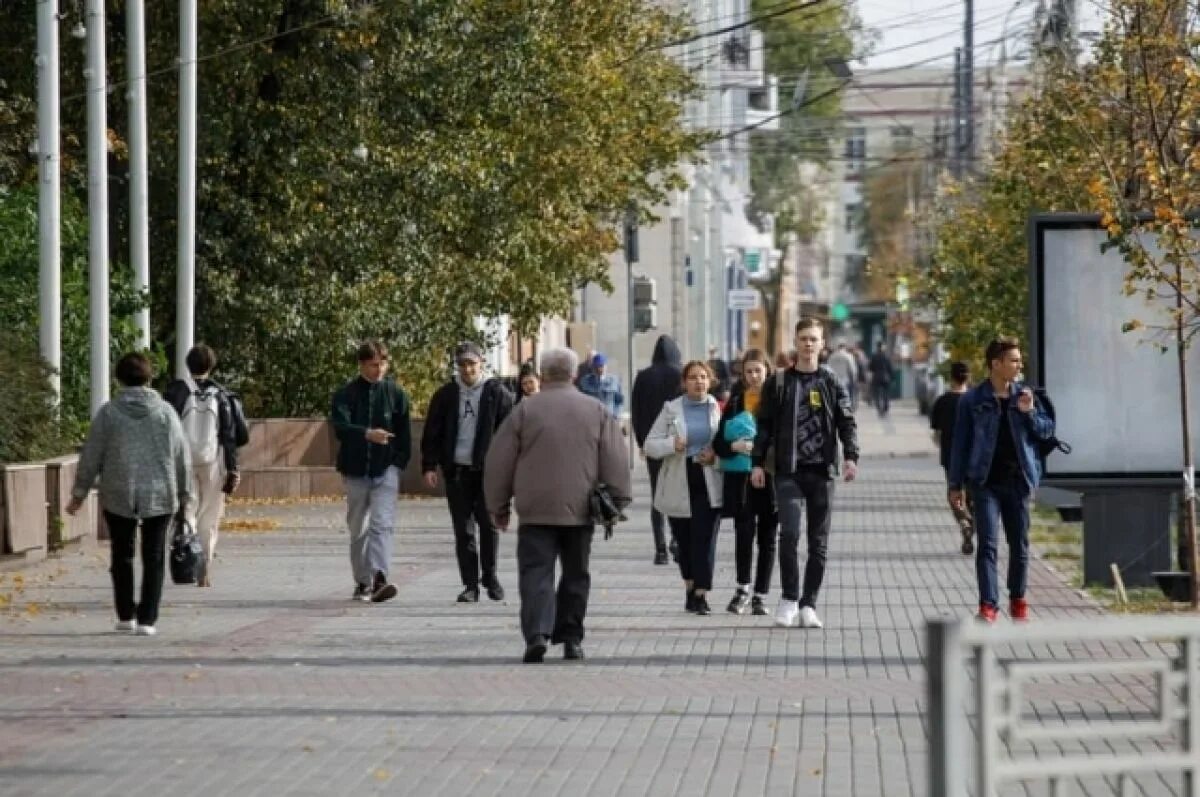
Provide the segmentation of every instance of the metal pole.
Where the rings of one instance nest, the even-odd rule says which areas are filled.
[[[636,461],[635,452],[636,442],[632,427],[632,388],[635,375],[634,352],[634,340],[636,332],[635,315],[634,282],[633,269],[639,258],[637,237],[638,233],[637,210],[632,206],[626,211],[625,226],[625,243],[624,250],[627,267],[627,312],[628,326],[627,345],[628,379],[625,384],[625,395],[630,398],[626,403],[630,408],[630,428],[628,429],[629,465],[632,470]]]
[[[180,32],[179,149],[177,273],[177,310],[175,371],[180,378],[187,376],[186,357],[194,342],[195,292],[195,191],[197,92],[197,0],[180,0]]]
[[[927,624],[927,658],[930,734],[929,767],[931,797],[966,797],[966,772],[967,728],[963,709],[967,687],[960,644],[960,621],[936,618]]]
[[[59,141],[60,121],[59,54],[57,3],[53,0],[39,0],[37,11],[38,127],[39,199],[38,203],[39,241],[39,348],[42,357],[52,370],[50,378],[55,404],[59,404],[61,392],[61,283],[60,162]]]
[[[952,143],[953,151],[951,158],[951,166],[952,174],[956,177],[961,177],[962,170],[963,138],[963,111],[962,104],[963,84],[962,53],[961,48],[955,48],[954,59],[953,97],[952,101],[953,115]]]
[[[130,179],[130,259],[133,270],[134,288],[140,292],[147,292],[149,288],[148,197],[148,155],[146,107],[144,0],[129,0],[126,7],[128,88]],[[147,305],[135,313],[135,321],[138,331],[138,346],[146,350],[150,345],[149,310]]]
[[[963,96],[965,125],[963,142],[964,146],[963,156],[965,163],[964,171],[969,171],[973,168],[974,152],[975,111],[973,90],[974,86],[974,64],[973,60],[974,36],[974,0],[965,0],[965,12],[963,62]]]
[[[108,215],[107,210],[107,126],[106,103],[107,95],[105,53],[106,24],[103,0],[87,0],[86,13],[87,39],[87,64],[85,71],[87,94],[87,136],[88,168],[90,357],[90,409],[93,416],[109,397]]]

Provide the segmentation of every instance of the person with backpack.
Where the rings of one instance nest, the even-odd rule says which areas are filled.
[[[988,345],[985,355],[989,371],[989,378],[965,393],[958,403],[950,462],[948,502],[958,511],[964,511],[969,493],[977,539],[976,572],[979,591],[978,619],[992,624],[997,619],[999,602],[997,572],[998,525],[1002,521],[1009,548],[1008,586],[1010,618],[1017,621],[1028,620],[1027,581],[1029,538],[1029,499],[1041,479],[1042,467],[1040,460],[1042,445],[1054,442],[1055,422],[1031,388],[1017,380],[1023,366],[1019,342],[1013,337],[998,337]]]
[[[396,507],[401,472],[408,464],[411,453],[410,404],[407,394],[394,380],[386,377],[389,364],[387,347],[376,339],[361,343],[356,351],[359,373],[333,395],[330,419],[339,445],[336,466],[343,478],[347,494],[347,523],[350,536],[350,558],[355,585],[352,600],[378,603],[393,599],[399,590],[388,578],[393,548]]]
[[[484,462],[496,431],[512,410],[515,399],[498,378],[484,376],[483,350],[473,341],[457,344],[453,353],[457,371],[454,378],[442,385],[430,399],[421,442],[423,481],[430,490],[438,488],[440,468],[454,531],[455,552],[463,588],[457,598],[458,603],[478,603],[481,585],[493,601],[502,601],[506,595],[497,575],[499,534],[487,510],[483,482]]]
[[[168,383],[163,398],[178,412],[191,455],[192,471],[191,493],[194,499],[189,503],[186,519],[200,539],[205,554],[195,583],[201,587],[212,587],[212,566],[226,495],[233,493],[240,483],[237,448],[248,443],[248,432],[239,400],[210,377],[217,363],[216,353],[208,345],[200,344],[189,350],[185,360],[189,376]]]
[[[152,364],[144,354],[136,352],[122,356],[114,371],[121,388],[115,397],[96,411],[80,456],[67,513],[76,515],[98,478],[99,500],[111,541],[111,573],[117,617],[116,630],[143,636],[155,636],[163,583],[167,532],[173,517],[189,503],[192,462],[178,415],[149,386],[153,373]],[[141,528],[142,581],[140,599],[135,602],[134,559],[139,524]]]
[[[951,388],[937,398],[930,411],[930,423],[934,442],[939,448],[940,462],[947,477],[949,477],[951,452],[953,443],[958,404],[963,395],[967,392],[969,380],[969,366],[963,362],[954,362],[950,367]],[[965,509],[951,508],[962,538],[960,549],[962,554],[969,555],[974,552],[974,532],[969,505]]]

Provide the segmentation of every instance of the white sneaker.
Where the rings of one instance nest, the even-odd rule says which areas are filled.
[[[775,612],[774,621],[777,626],[786,627],[791,627],[796,624],[799,611],[797,601],[781,600]]]
[[[138,625],[134,630],[134,635],[149,636],[154,636],[157,632],[155,626],[151,625]]]
[[[813,607],[806,606],[799,610],[799,625],[803,628],[812,628],[819,629],[823,628],[823,624]]]
[[[135,632],[138,626],[136,620],[129,620],[125,621],[118,621],[115,625],[115,631],[120,632]]]

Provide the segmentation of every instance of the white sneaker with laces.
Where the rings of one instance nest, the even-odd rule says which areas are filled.
[[[819,629],[823,628],[823,624],[813,607],[806,606],[799,610],[799,624],[801,628]]]
[[[154,636],[157,632],[155,626],[151,625],[138,625],[134,630],[134,635],[149,636]]]
[[[784,627],[791,627],[796,624],[799,611],[797,601],[785,600],[781,600],[775,612],[774,621],[777,626]]]
[[[115,625],[115,631],[120,632],[134,632],[138,628],[136,620],[129,620],[125,621],[118,621]]]

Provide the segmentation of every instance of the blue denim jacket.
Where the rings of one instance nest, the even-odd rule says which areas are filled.
[[[965,394],[959,402],[953,436],[950,468],[948,479],[950,489],[961,489],[968,484],[980,485],[985,483],[990,469],[1000,426],[999,403],[990,380],[986,380]],[[1017,396],[1026,385],[1014,382],[1011,387],[1009,407],[1009,425],[1014,434],[1019,463],[1026,486],[1030,492],[1037,487],[1041,477],[1041,468],[1036,441],[1048,439],[1054,434],[1055,424],[1035,397],[1034,410],[1028,414],[1021,412],[1017,406]]]

